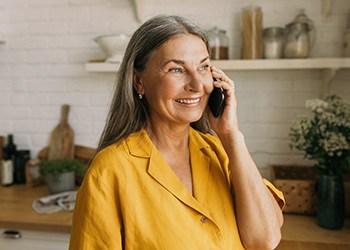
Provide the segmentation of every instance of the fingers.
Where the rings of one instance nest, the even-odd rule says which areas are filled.
[[[226,90],[232,92],[236,91],[235,90],[235,86],[234,81],[227,76],[223,71],[213,66],[211,66],[211,70],[213,77],[217,79],[219,81],[214,81],[214,85],[217,87],[221,87]]]

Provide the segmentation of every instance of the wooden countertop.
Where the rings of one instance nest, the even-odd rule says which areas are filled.
[[[39,214],[34,211],[32,207],[32,202],[36,199],[49,195],[48,189],[46,185],[31,188],[25,185],[14,185],[7,187],[0,187],[0,228],[13,229],[34,230],[56,232],[64,232],[69,233],[70,231],[72,219],[72,212],[63,211],[51,214]]]
[[[70,233],[72,218],[72,212],[61,212],[45,215],[36,213],[32,208],[32,202],[36,199],[49,195],[48,190],[46,185],[33,188],[23,185],[16,185],[8,187],[0,187],[0,228],[30,230]],[[336,249],[341,250],[346,249],[350,249],[350,218],[346,219],[344,227],[340,230],[329,230],[319,227],[314,216],[307,216],[284,214],[284,224],[282,228],[282,241],[277,250],[298,249]]]
[[[350,218],[346,218],[343,228],[338,230],[330,230],[319,227],[314,216],[308,216],[285,214],[284,217],[284,224],[282,228],[282,240],[276,250],[288,250],[292,249],[305,250],[315,249],[320,250],[350,250]]]

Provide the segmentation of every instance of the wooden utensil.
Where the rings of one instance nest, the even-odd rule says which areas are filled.
[[[61,116],[59,124],[54,128],[51,134],[49,143],[48,148],[49,148],[48,153],[48,160],[55,159],[70,159],[74,158],[74,132],[68,122],[68,117],[70,106],[64,103],[61,108]]]

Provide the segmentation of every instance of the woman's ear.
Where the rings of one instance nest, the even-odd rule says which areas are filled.
[[[133,84],[135,89],[138,94],[143,95],[144,93],[144,89],[141,79],[140,74],[138,72],[134,71],[133,76]]]

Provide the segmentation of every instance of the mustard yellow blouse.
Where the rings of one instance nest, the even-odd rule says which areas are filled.
[[[228,158],[218,138],[207,134],[203,134],[191,128],[189,141],[193,184],[193,197],[186,189],[168,165],[154,146],[144,130],[130,136],[120,144],[111,145],[97,154],[90,167],[79,190],[73,217],[70,244],[70,250],[84,249],[106,249],[110,250],[119,249],[141,250],[158,249],[172,250],[215,249],[244,249],[239,236],[235,215],[231,181],[229,177],[228,164]],[[266,183],[281,205],[283,202],[283,195],[266,181]]]

